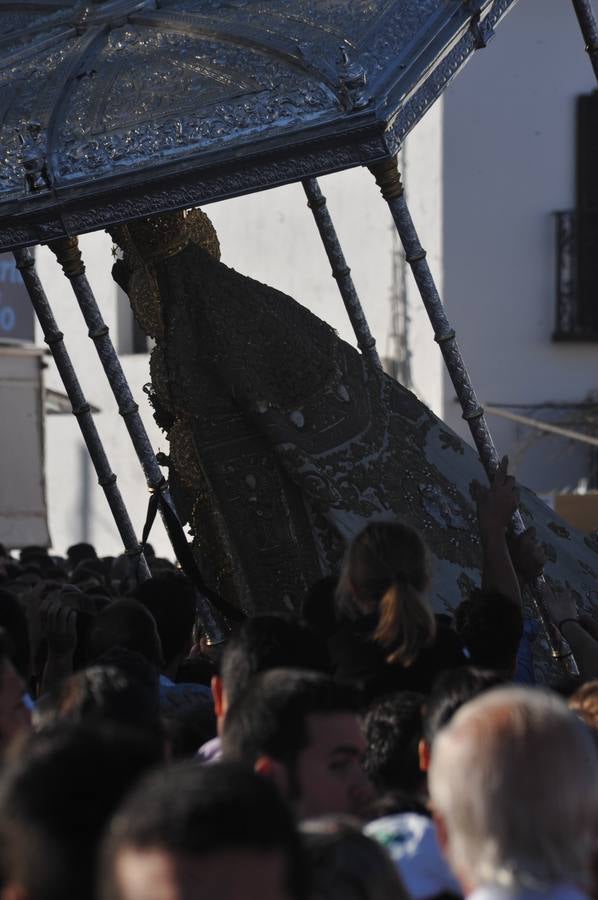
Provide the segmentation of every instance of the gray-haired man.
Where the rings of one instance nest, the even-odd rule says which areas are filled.
[[[550,898],[554,900],[574,900],[590,893],[592,856],[597,834],[598,812],[598,758],[591,736],[559,697],[540,690],[513,687],[493,690],[463,706],[434,742],[429,777],[429,789],[440,841],[467,897],[474,900]]]

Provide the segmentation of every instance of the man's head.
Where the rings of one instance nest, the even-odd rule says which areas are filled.
[[[94,618],[88,639],[88,663],[96,662],[103,656],[118,647],[138,653],[159,670],[162,664],[162,650],[156,624],[152,615],[141,603],[131,599],[123,599],[112,602]]]
[[[330,813],[360,814],[371,797],[371,789],[363,768],[366,744],[360,726],[358,715],[361,700],[353,687],[336,683],[331,677],[320,673],[287,669],[275,669],[256,676],[242,695],[236,699],[228,711],[223,730],[223,753],[225,758],[243,762],[274,781],[292,804],[300,818]]]
[[[97,554],[95,549],[90,543],[81,542],[70,546],[67,550],[67,557],[70,568],[73,569],[80,563],[84,561],[97,559]]]
[[[34,713],[35,730],[54,726],[59,722],[82,723],[101,725],[107,723],[141,731],[145,734],[148,741],[154,741],[159,749],[163,743],[163,733],[160,715],[157,685],[155,689],[114,666],[96,665],[73,673],[61,682],[39,700]]]
[[[563,882],[583,887],[588,878],[598,819],[598,763],[595,748],[588,732],[559,697],[536,689],[510,687],[493,690],[466,704],[436,738],[433,747],[428,783],[440,840],[466,894],[481,885],[499,885],[516,889],[531,887],[543,890]]]
[[[471,666],[464,666],[443,673],[436,679],[431,693],[427,698],[423,707],[422,726],[422,738],[419,748],[419,760],[420,768],[424,773],[429,767],[431,748],[438,733],[464,704],[483,693],[506,683],[506,674],[492,670],[479,669]]]
[[[97,846],[108,820],[140,774],[159,761],[158,753],[143,736],[105,727],[64,726],[29,736],[5,767],[0,780],[0,877],[3,888],[2,897],[21,900],[55,900],[60,897],[87,900],[92,897]]]
[[[11,661],[20,675],[26,682],[30,675],[30,642],[27,616],[23,604],[9,590],[0,590],[0,627],[5,631],[10,643]]]
[[[242,767],[221,763],[207,767],[184,763],[156,773],[143,781],[129,798],[113,821],[105,849],[101,890],[102,900],[225,900],[302,900],[305,896],[304,869],[299,839],[290,812],[271,784]]]
[[[136,589],[134,595],[139,602],[146,607],[155,619],[162,646],[165,672],[173,678],[181,662],[189,652],[191,648],[193,627],[195,619],[195,591],[191,582],[183,575],[172,572],[165,572],[157,575],[141,583]]]
[[[421,771],[419,765],[418,747],[422,736],[422,708],[425,701],[425,695],[408,691],[402,691],[377,701],[369,708],[365,721],[365,732],[367,743],[367,752],[365,762],[365,769],[375,787],[382,792],[403,791],[410,795],[416,795],[425,790],[425,776]]]
[[[276,668],[285,667],[315,671],[327,671],[329,662],[324,644],[316,633],[307,625],[294,617],[274,614],[262,614],[247,619],[231,637],[225,647],[220,668],[220,676],[215,676],[212,683],[215,708],[220,732],[228,708],[244,691],[253,677],[259,673]]]

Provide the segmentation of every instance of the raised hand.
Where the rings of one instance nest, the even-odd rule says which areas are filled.
[[[489,486],[484,486],[477,481],[472,481],[470,485],[470,493],[477,506],[478,518],[481,530],[507,529],[516,510],[519,502],[519,496],[514,477],[508,474],[508,457],[504,455]]]
[[[508,543],[514,567],[519,576],[526,581],[531,581],[542,574],[546,560],[546,554],[536,535],[536,530],[532,525],[521,534],[508,536]]]

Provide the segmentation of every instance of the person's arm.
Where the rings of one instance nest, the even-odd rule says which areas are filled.
[[[482,486],[479,482],[473,481],[470,488],[472,496],[476,503],[483,557],[482,568],[482,590],[500,594],[508,598],[518,606],[522,606],[522,601],[519,583],[511,558],[507,542],[507,530],[518,504],[518,494],[514,478],[508,474],[508,458],[504,456],[489,487]]]
[[[598,679],[598,641],[583,626],[578,614],[576,601],[570,592],[564,591],[560,592],[547,590],[545,594],[545,602],[555,625],[569,645],[576,661],[580,674],[584,680]]]

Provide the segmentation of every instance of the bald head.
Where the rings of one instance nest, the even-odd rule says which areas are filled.
[[[595,747],[586,728],[557,696],[541,690],[511,687],[493,690],[465,705],[439,734],[433,746],[429,778],[430,795],[444,848],[466,892],[484,884],[544,888],[564,882],[579,884],[588,874],[598,818],[598,764]]]

